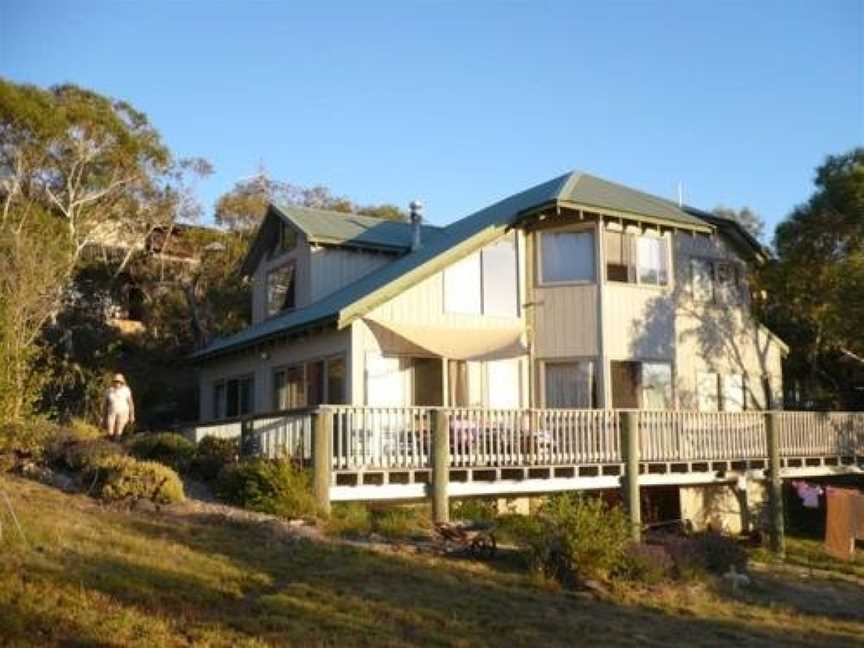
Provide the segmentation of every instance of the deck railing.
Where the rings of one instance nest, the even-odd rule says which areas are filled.
[[[332,462],[336,471],[410,470],[431,468],[435,426],[445,421],[448,428],[448,449],[451,467],[471,469],[519,467],[622,464],[623,460],[620,437],[623,410],[503,409],[470,408],[325,406],[315,409],[291,410],[196,426],[185,431],[196,442],[205,436],[244,437],[258,453],[270,457],[288,456],[311,459],[314,416],[326,417],[332,433]],[[768,457],[765,412],[738,412],[644,411],[639,412],[640,461],[661,463],[750,460]],[[780,448],[783,457],[848,457],[864,454],[864,413],[777,412]]]

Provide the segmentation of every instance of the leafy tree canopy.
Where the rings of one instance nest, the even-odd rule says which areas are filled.
[[[763,220],[756,212],[745,206],[739,209],[730,208],[721,205],[712,210],[716,216],[737,222],[746,230],[758,241],[762,241],[765,233],[765,224]]]

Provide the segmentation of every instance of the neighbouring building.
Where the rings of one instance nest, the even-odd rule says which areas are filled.
[[[501,200],[443,228],[291,206],[271,205],[241,269],[252,282],[252,325],[234,336],[219,339],[193,356],[199,368],[201,422],[325,403],[379,406],[437,405],[489,407],[693,409],[736,411],[780,406],[782,386],[781,360],[788,350],[785,344],[751,316],[749,269],[766,261],[766,251],[737,223],[583,173],[569,173]]]

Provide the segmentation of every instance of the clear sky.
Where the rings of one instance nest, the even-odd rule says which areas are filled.
[[[177,155],[208,157],[217,172],[198,188],[206,205],[263,162],[272,176],[299,184],[322,184],[361,203],[390,201],[403,206],[417,196],[426,203],[429,220],[443,224],[507,195],[575,168],[673,199],[681,180],[687,202],[700,207],[750,205],[772,225],[811,193],[813,171],[826,155],[864,144],[864,0],[753,2],[373,2],[87,2],[0,0],[0,76],[45,86],[68,81],[129,101],[148,114]]]

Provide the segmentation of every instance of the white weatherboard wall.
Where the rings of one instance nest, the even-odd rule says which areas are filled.
[[[219,380],[252,374],[255,378],[253,412],[264,412],[273,410],[273,370],[278,367],[343,355],[349,363],[348,382],[346,389],[351,393],[351,377],[350,330],[328,331],[294,339],[289,342],[258,347],[253,351],[246,351],[207,362],[199,371],[200,400],[199,415],[202,422],[212,420],[213,405],[212,401],[213,383]]]
[[[390,262],[396,259],[395,255],[334,247],[313,245],[310,249],[310,291],[311,301],[315,302]]]
[[[444,274],[442,270],[430,276],[373,309],[365,316],[376,321],[398,324],[400,323],[454,330],[477,331],[487,329],[525,327],[524,313],[520,307],[518,317],[508,317],[444,312]],[[378,333],[384,337],[379,340],[362,319],[356,319],[351,324],[352,355],[351,366],[352,402],[359,405],[366,404],[365,370],[368,353],[383,353],[408,356],[429,357],[430,353],[385,332]],[[517,260],[520,304],[524,301],[525,290],[524,281],[524,237],[517,231]],[[528,406],[527,396],[528,362],[524,358],[519,364],[521,396],[520,404]],[[493,380],[500,378],[500,372],[493,375]]]
[[[710,372],[722,375],[746,375],[747,407],[762,408],[766,406],[762,384],[763,376],[769,380],[775,406],[782,402],[782,367],[783,347],[771,333],[752,318],[750,312],[749,290],[742,288],[731,300],[718,295],[717,301],[707,303],[694,300],[691,294],[690,261],[694,257],[714,261],[729,261],[737,264],[743,273],[745,265],[734,249],[720,236],[694,236],[678,234],[676,238],[676,292],[676,384],[680,409],[695,409],[697,405],[697,386],[700,374]]]

